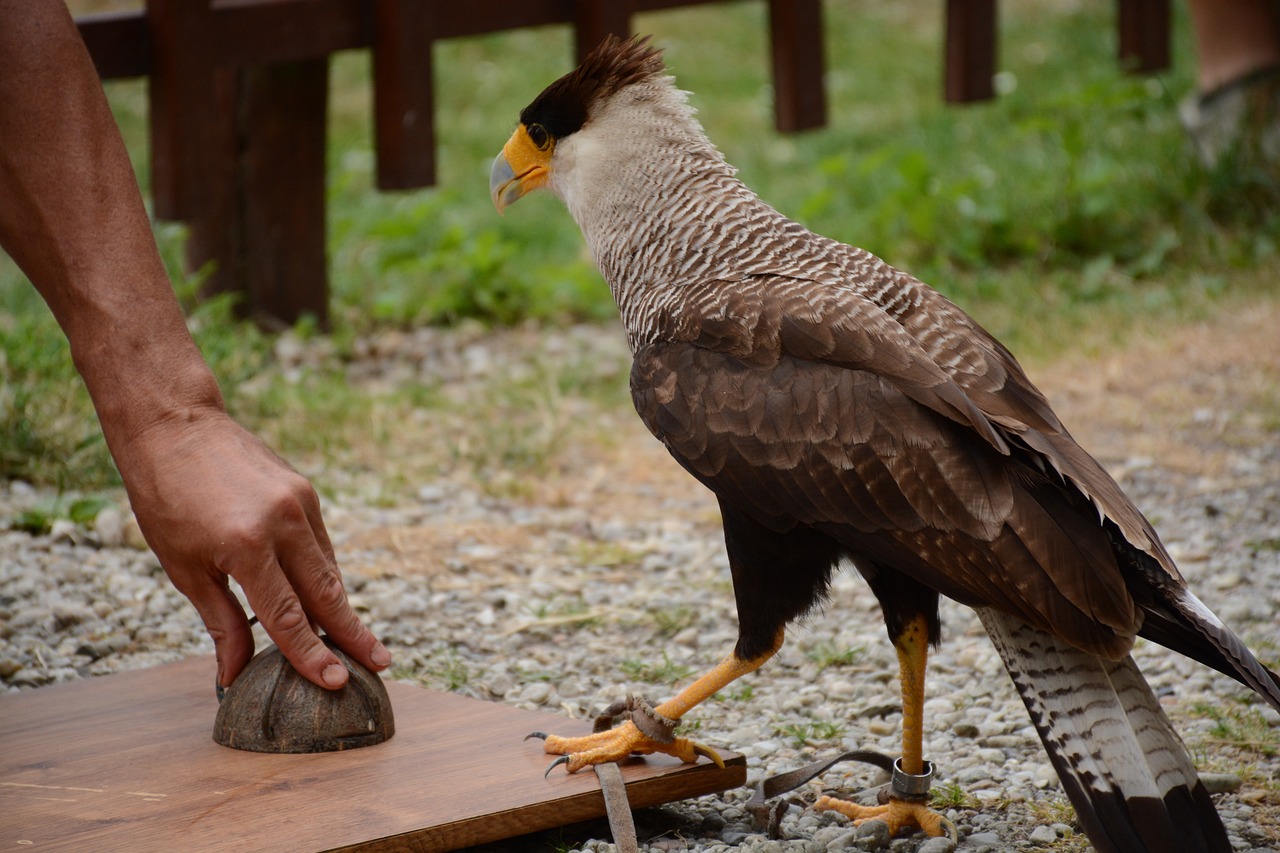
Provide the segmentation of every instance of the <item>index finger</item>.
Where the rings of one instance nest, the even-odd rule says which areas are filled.
[[[302,506],[311,535],[298,537],[297,543],[281,542],[277,553],[284,555],[282,565],[309,616],[330,635],[337,645],[365,666],[375,671],[385,669],[391,662],[390,653],[363,623],[351,606],[327,531],[320,513],[319,501],[312,490],[309,500],[302,500]]]
[[[269,564],[256,571],[236,575],[250,604],[264,629],[297,671],[310,681],[325,689],[338,689],[347,683],[349,673],[335,654],[321,640],[311,625],[300,598],[295,592],[279,562],[273,557]]]

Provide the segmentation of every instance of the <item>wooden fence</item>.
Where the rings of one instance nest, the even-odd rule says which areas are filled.
[[[83,17],[76,22],[103,79],[147,76],[149,85],[152,188],[156,216],[188,223],[187,264],[196,270],[211,262],[208,292],[242,292],[242,310],[267,324],[291,324],[306,313],[327,324],[328,294],[325,243],[325,144],[329,55],[345,49],[372,50],[377,186],[385,190],[416,189],[434,184],[436,169],[432,45],[439,40],[552,24],[572,25],[579,58],[609,33],[628,34],[633,13],[706,4],[717,0],[170,0],[148,0],[143,11]],[[777,130],[788,132],[821,126],[826,120],[821,0],[767,0]],[[997,0],[946,0],[945,97],[959,103],[991,97],[996,60]],[[1119,0],[1120,58],[1135,71],[1154,71],[1169,64],[1169,0]]]

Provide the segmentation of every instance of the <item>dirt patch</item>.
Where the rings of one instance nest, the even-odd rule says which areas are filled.
[[[1178,475],[1216,481],[1243,476],[1276,479],[1280,456],[1270,456],[1276,467],[1250,471],[1241,450],[1275,444],[1280,425],[1280,303],[1260,301],[1221,313],[1197,324],[1172,327],[1160,336],[1146,335],[1096,359],[1068,357],[1030,371],[1080,443],[1110,468],[1153,460]]]

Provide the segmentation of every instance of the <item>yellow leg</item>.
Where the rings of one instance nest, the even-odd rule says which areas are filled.
[[[676,738],[668,743],[656,740],[643,733],[630,721],[613,729],[581,737],[545,736],[544,750],[548,753],[566,756],[566,769],[572,773],[586,766],[620,760],[633,753],[644,754],[659,752],[676,756],[689,763],[696,762],[698,755],[706,755],[720,765],[719,757],[710,748],[683,738]],[[745,660],[731,654],[711,670],[671,699],[655,707],[654,712],[672,721],[677,721],[690,710],[739,678],[754,671],[776,654],[783,644],[784,631],[780,628],[770,649],[756,658]]]
[[[925,617],[919,616],[911,621],[902,635],[894,641],[899,661],[903,714],[903,748],[899,765],[904,773],[920,777],[925,771],[922,745],[923,737],[923,710],[926,668],[928,653],[928,624]],[[821,797],[815,804],[816,810],[835,810],[854,820],[856,825],[870,819],[885,820],[892,836],[905,829],[921,828],[930,835],[954,834],[954,826],[942,816],[931,810],[921,801],[896,798],[891,794],[886,805],[867,807],[826,796]]]
[[[913,619],[895,645],[899,661],[903,714],[903,743],[901,763],[903,770],[908,774],[919,775],[924,772],[922,748],[923,732],[923,709],[928,648],[928,627],[924,616]]]

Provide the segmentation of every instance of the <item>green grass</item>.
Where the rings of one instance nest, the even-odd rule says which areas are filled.
[[[743,2],[636,16],[635,27],[654,34],[712,137],[762,198],[821,233],[866,247],[946,292],[1025,358],[1048,358],[1068,347],[1105,347],[1139,327],[1193,319],[1224,302],[1264,294],[1280,267],[1276,186],[1228,167],[1210,173],[1193,162],[1176,115],[1177,100],[1191,89],[1193,62],[1184,11],[1177,6],[1174,70],[1155,78],[1128,77],[1116,68],[1112,4],[1022,3],[1001,10],[1001,98],[961,108],[941,102],[941,13],[935,5],[828,1],[825,10],[831,122],[826,128],[788,137],[773,131],[764,2]],[[429,421],[444,418],[451,403],[424,387],[350,388],[341,367],[357,336],[427,323],[543,324],[613,318],[614,307],[568,215],[550,196],[535,194],[499,218],[487,198],[487,170],[525,103],[571,64],[569,29],[555,27],[441,43],[435,48],[440,186],[424,191],[381,194],[373,190],[369,58],[364,52],[339,55],[333,62],[328,197],[335,359],[297,379],[273,367],[272,338],[233,320],[226,301],[195,306],[195,279],[181,272],[182,228],[158,225],[157,238],[206,355],[223,385],[232,413],[290,457],[337,465],[377,465],[367,457],[397,447],[397,426],[421,413]],[[118,480],[60,335],[38,297],[6,259],[0,259],[0,475],[79,492],[113,487]],[[578,391],[579,375],[544,376],[503,390],[491,407],[469,413],[480,427],[433,466],[541,471],[567,425],[546,419],[548,398]],[[144,185],[148,184],[145,83],[109,83],[108,92]],[[392,500],[402,477],[409,486],[414,471],[387,475]],[[625,400],[625,381],[611,384],[612,403]],[[514,488],[511,480],[494,477],[494,491]]]
[[[1280,734],[1270,725],[1257,708],[1250,706],[1234,706],[1197,703],[1192,710],[1194,715],[1210,719],[1214,722],[1208,733],[1211,741],[1231,746],[1246,752],[1252,752],[1263,757],[1273,757],[1280,754]]]
[[[846,730],[839,724],[827,721],[815,721],[801,724],[775,725],[775,731],[791,738],[799,749],[838,739],[843,736]]]
[[[953,781],[947,781],[934,786],[930,791],[930,804],[932,808],[942,811],[953,808],[977,810],[982,804],[961,785]]]
[[[864,652],[864,648],[859,646],[838,646],[833,643],[824,641],[813,644],[805,653],[806,657],[817,665],[820,672],[830,667],[841,667],[850,666],[857,662]]]
[[[690,675],[694,671],[691,667],[672,661],[664,650],[661,662],[635,658],[623,660],[619,666],[624,675],[630,680],[659,685],[672,685]]]
[[[435,655],[430,666],[417,669],[409,667],[397,667],[392,670],[391,677],[397,680],[412,680],[424,685],[452,692],[460,690],[471,682],[473,675],[467,663],[458,653],[456,648],[450,647],[441,654]]]

